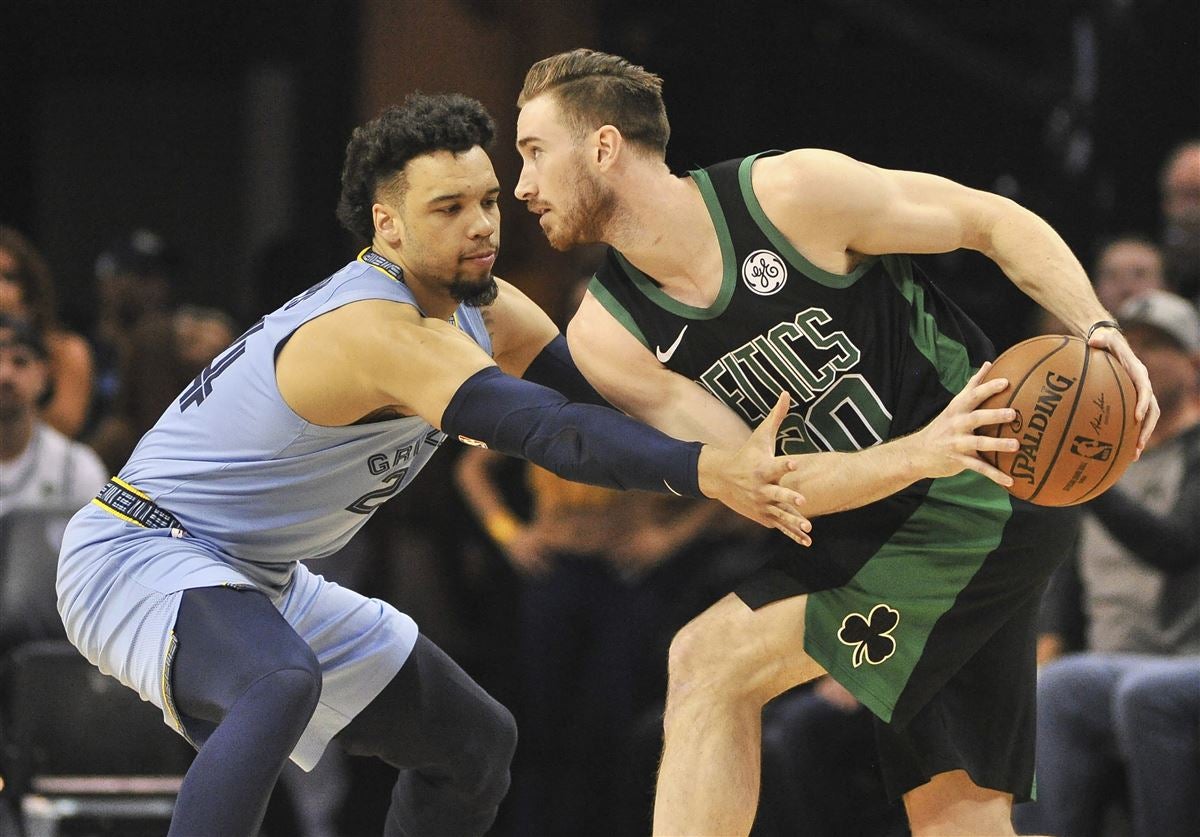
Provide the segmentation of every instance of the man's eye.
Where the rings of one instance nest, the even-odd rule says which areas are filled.
[[[456,214],[459,210],[459,206],[455,205],[454,206],[442,207],[439,211],[445,214],[450,215]]]
[[[497,205],[498,201],[496,198],[487,198],[482,201],[482,205],[486,208],[491,208]]]

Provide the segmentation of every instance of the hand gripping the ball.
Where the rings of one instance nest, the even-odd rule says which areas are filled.
[[[978,472],[1004,488],[1009,488],[1013,482],[1012,477],[985,461],[979,454],[992,451],[1013,452],[1018,448],[1018,440],[975,433],[979,428],[1013,422],[1017,413],[1011,408],[981,409],[979,405],[1008,388],[1008,379],[1000,378],[983,381],[992,364],[987,361],[933,421],[912,435],[914,455],[920,459],[919,469],[928,477],[952,476],[968,469]]]
[[[1086,338],[1089,346],[1106,350],[1116,357],[1131,379],[1137,395],[1135,411],[1135,416],[1140,425],[1135,458],[1139,458],[1152,434],[1160,414],[1160,408],[1153,392],[1146,368],[1133,352],[1123,334],[1116,327],[1094,327]]]

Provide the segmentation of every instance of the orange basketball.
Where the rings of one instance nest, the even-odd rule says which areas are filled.
[[[1081,338],[1062,335],[1044,335],[1021,342],[999,355],[985,378],[1007,377],[1009,388],[984,402],[981,408],[1013,407],[1018,415],[1011,424],[986,426],[977,432],[1019,440],[1018,452],[982,452],[983,459],[1014,478],[1011,495],[1045,506],[1068,506],[1087,501],[1102,493],[1119,479],[1134,457],[1140,424],[1134,418],[1136,395],[1131,378],[1109,352],[1089,347]]]

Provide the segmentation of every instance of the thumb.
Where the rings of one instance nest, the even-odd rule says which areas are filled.
[[[781,391],[776,403],[768,415],[755,431],[753,435],[760,443],[768,446],[772,453],[775,449],[775,443],[782,421],[786,417],[790,404],[790,397],[788,391]]]

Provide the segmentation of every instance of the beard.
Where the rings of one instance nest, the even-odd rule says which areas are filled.
[[[573,205],[566,211],[558,215],[559,225],[546,231],[547,240],[554,249],[564,251],[576,246],[601,242],[605,231],[616,211],[617,201],[615,191],[607,187],[586,168],[582,161],[577,161],[572,177],[577,186],[577,193]]]
[[[477,308],[486,307],[494,302],[498,294],[498,286],[493,276],[489,273],[481,279],[468,279],[460,275],[451,280],[447,287],[448,292],[454,300],[469,307]]]

